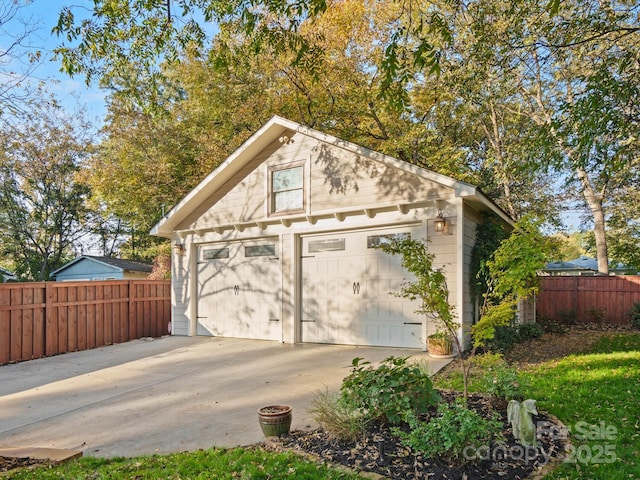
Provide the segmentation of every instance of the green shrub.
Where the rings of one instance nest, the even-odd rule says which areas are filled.
[[[540,337],[545,333],[540,325],[535,323],[531,324],[525,324],[502,326],[495,327],[494,339],[487,341],[486,346],[487,351],[497,353],[505,353],[511,350],[516,344],[536,338]]]
[[[498,353],[482,353],[474,356],[471,360],[474,367],[477,367],[482,370],[486,370],[504,363],[504,358],[502,354]]]
[[[409,433],[397,428],[393,429],[394,434],[400,438],[403,444],[412,449],[414,453],[423,455],[428,458],[443,458],[449,462],[461,465],[475,460],[473,454],[480,446],[489,446],[492,442],[502,439],[502,423],[498,418],[497,414],[492,418],[488,419],[458,403],[441,403],[438,408],[438,415],[426,421],[421,421],[414,415],[409,415],[405,417],[410,429]]]
[[[522,342],[541,337],[544,333],[543,328],[539,324],[535,323],[527,323],[525,324],[519,324],[517,327],[518,337],[518,341]]]
[[[566,328],[559,323],[553,320],[546,317],[538,317],[537,322],[541,327],[544,333],[562,334],[566,333]]]
[[[640,303],[636,302],[633,306],[631,310],[626,314],[631,317],[631,323],[634,329],[636,329],[640,330]]]
[[[487,351],[497,353],[505,353],[511,350],[518,342],[519,338],[517,328],[510,325],[508,326],[499,326],[495,327],[494,337],[486,342],[486,347]]]
[[[483,377],[481,387],[483,392],[495,396],[503,398],[508,401],[514,399],[522,400],[521,381],[518,371],[514,368],[503,362],[487,369]]]
[[[429,407],[435,404],[442,399],[433,387],[431,379],[419,365],[407,364],[407,357],[388,357],[376,368],[371,367],[368,361],[363,362],[361,358],[355,358],[352,363],[352,372],[343,380],[340,391],[340,399],[346,407],[361,412],[366,418],[392,424],[396,424],[401,422],[405,414],[410,413],[416,414],[426,412]]]
[[[364,436],[367,426],[367,419],[361,411],[351,408],[340,401],[340,395],[336,392],[330,392],[326,390],[317,394],[311,401],[311,407],[308,412],[316,422],[320,424],[325,431],[341,440],[350,441],[356,441]]]

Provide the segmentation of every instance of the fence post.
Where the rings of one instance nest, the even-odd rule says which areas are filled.
[[[137,323],[136,314],[135,295],[136,297],[135,286],[133,280],[128,280],[129,300],[129,307],[128,330],[128,336],[127,341],[137,338]]]
[[[579,319],[578,305],[579,307],[579,300],[578,295],[579,297],[578,281],[580,277],[576,276],[572,278],[573,280],[573,286],[572,290],[573,300],[573,310],[577,320],[578,317]]]
[[[54,289],[50,282],[45,282],[45,330],[44,334],[45,338],[45,352],[46,356],[58,354],[58,328],[56,315],[54,315],[56,309],[53,307],[54,295]]]

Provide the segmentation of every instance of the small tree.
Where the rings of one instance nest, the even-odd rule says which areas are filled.
[[[442,269],[435,269],[433,265],[434,255],[428,251],[426,242],[410,239],[394,240],[379,247],[386,253],[402,256],[402,266],[415,276],[415,280],[405,282],[399,292],[390,292],[396,296],[406,298],[412,301],[419,300],[421,305],[416,309],[416,313],[421,314],[434,319],[439,329],[451,337],[455,344],[463,367],[463,391],[465,403],[468,397],[467,380],[468,370],[462,353],[463,347],[458,335],[459,323],[455,321],[454,307],[449,303],[449,292],[444,273]]]
[[[554,250],[559,247],[559,242],[555,239],[543,236],[540,230],[540,223],[530,218],[524,218],[515,224],[515,229],[509,237],[503,240],[486,264],[488,269],[488,279],[486,283],[487,290],[484,295],[483,303],[480,313],[480,321],[472,327],[474,349],[483,346],[486,341],[494,337],[496,327],[509,325],[515,316],[515,311],[519,302],[530,298],[538,292],[539,286],[538,272],[543,268]]]

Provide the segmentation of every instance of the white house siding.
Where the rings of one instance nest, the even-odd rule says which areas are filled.
[[[189,308],[192,295],[192,285],[190,281],[190,272],[189,263],[194,256],[187,254],[182,255],[174,251],[172,259],[172,334],[177,335],[194,335],[196,331],[191,329]]]
[[[464,234],[465,238],[464,242],[463,259],[463,274],[464,283],[462,324],[466,342],[470,341],[470,328],[475,322],[476,308],[472,299],[470,286],[471,278],[471,255],[476,239],[476,234],[477,226],[482,220],[482,216],[478,211],[465,204],[464,213]]]
[[[449,291],[449,301],[454,307],[454,314],[458,317],[460,310],[460,306],[458,300],[458,260],[457,255],[458,237],[458,220],[455,200],[450,202],[439,202],[446,220],[446,227],[445,232],[435,232],[434,220],[437,216],[437,208],[428,216],[425,222],[427,231],[428,245],[429,251],[434,254],[434,260],[433,264],[434,268],[440,268],[444,270]],[[427,336],[436,332],[436,327],[433,322],[428,324]]]
[[[324,145],[319,141],[301,134],[295,134],[290,145],[280,145],[276,140],[268,149],[251,161],[236,174],[220,189],[178,227],[185,230],[211,228],[215,226],[268,220],[266,203],[267,189],[266,173],[269,167],[305,160],[309,178],[309,193],[307,213],[312,216],[348,210],[361,206],[374,208],[387,205],[406,204],[420,200],[427,202],[439,198],[454,198],[451,189],[411,174],[338,148]]]

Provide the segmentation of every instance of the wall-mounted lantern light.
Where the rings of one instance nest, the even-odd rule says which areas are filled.
[[[186,251],[185,244],[180,241],[176,240],[173,245],[176,251],[179,255],[184,255]]]
[[[435,231],[438,232],[444,232],[446,228],[446,219],[443,215],[443,214],[442,210],[438,210],[438,215],[436,219],[434,221]]]

